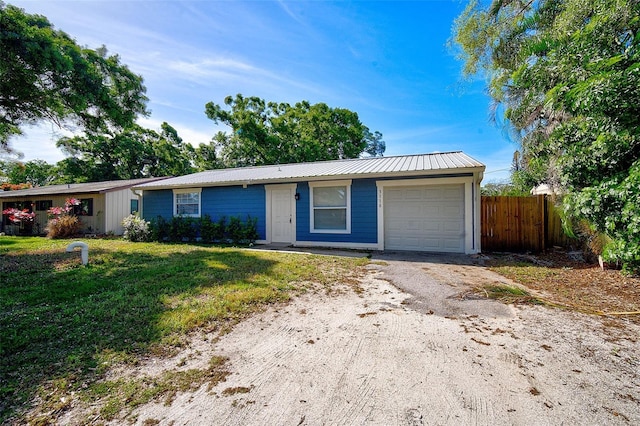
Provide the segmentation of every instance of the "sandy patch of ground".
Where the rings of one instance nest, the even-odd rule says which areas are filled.
[[[543,424],[640,424],[640,327],[630,323],[535,306],[512,307],[469,296],[468,281],[501,280],[505,279],[474,264],[448,264],[442,259],[422,258],[407,262],[391,256],[374,261],[362,283],[364,291],[358,294],[349,289],[334,295],[311,291],[284,307],[273,308],[242,323],[221,339],[193,341],[185,368],[210,358],[212,354],[228,356],[231,374],[226,381],[209,390],[205,386],[192,393],[179,394],[171,405],[149,404],[137,409],[131,417],[140,425],[276,425],[367,424],[378,425]]]

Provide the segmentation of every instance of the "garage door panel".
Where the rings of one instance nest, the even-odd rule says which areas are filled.
[[[463,211],[462,211],[459,206],[443,206],[442,209],[442,216],[445,217],[454,217],[458,218],[464,215]]]
[[[444,241],[444,245],[445,251],[464,251],[464,247],[463,244],[461,244],[459,239],[451,239],[449,240],[445,239]]]
[[[464,196],[464,184],[457,185],[429,185],[414,187],[386,187],[384,195],[384,236],[385,248],[404,250],[457,252],[464,252],[465,243]]]
[[[448,222],[448,221],[442,223],[442,228],[443,232],[449,233],[454,235],[457,237],[459,237],[463,236],[464,230],[463,225],[458,222]]]
[[[423,199],[423,191],[421,190],[410,189],[406,191],[405,191],[403,195],[401,197],[402,199],[413,200],[419,200]]]
[[[423,228],[423,222],[420,220],[408,220],[404,229],[407,231],[421,231]]]
[[[385,199],[389,201],[399,200],[403,199],[403,190],[389,189],[385,192]]]
[[[461,190],[460,192],[458,188],[444,188],[442,192],[441,198],[446,199],[454,199],[456,200],[460,198]]]
[[[427,200],[438,200],[443,198],[442,195],[442,191],[441,189],[433,188],[426,188],[428,189],[424,189],[422,199]]]
[[[442,224],[436,222],[430,221],[423,221],[422,224],[422,230],[426,231],[427,232],[438,233],[442,231]]]
[[[440,251],[441,245],[441,241],[440,239],[432,238],[426,238],[422,240],[422,246],[419,248],[424,251]]]
[[[424,217],[437,217],[442,216],[441,210],[440,206],[434,205],[427,205],[423,207],[421,212]]]

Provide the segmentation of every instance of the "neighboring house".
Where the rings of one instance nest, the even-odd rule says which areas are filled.
[[[235,216],[256,218],[260,243],[284,243],[296,246],[317,246],[382,250],[402,250],[471,253],[480,252],[480,184],[486,166],[461,152],[355,159],[214,170],[134,186],[142,192],[142,215],[147,221],[159,217],[187,216],[198,217],[209,215],[213,219]]]
[[[51,185],[14,191],[0,191],[0,200],[3,211],[8,208],[28,209],[36,214],[32,234],[43,234],[48,220],[47,209],[56,206],[64,207],[66,199],[73,198],[80,200],[80,205],[75,208],[77,214],[80,218],[85,233],[97,234],[112,233],[120,236],[123,232],[121,223],[124,217],[139,209],[139,195],[132,191],[132,186],[155,181],[166,178],[148,178],[140,179],[71,184]],[[7,218],[3,216],[0,226],[0,230],[8,234],[15,234],[20,232],[19,227],[10,223]]]

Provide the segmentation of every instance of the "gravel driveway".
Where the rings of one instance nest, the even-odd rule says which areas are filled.
[[[340,294],[306,293],[285,307],[271,309],[238,325],[233,331],[214,342],[203,340],[192,345],[190,359],[206,358],[212,354],[229,356],[232,375],[217,387],[179,395],[171,405],[149,404],[136,410],[137,424],[186,425],[556,425],[640,424],[640,327],[622,322],[534,306],[514,307],[479,298],[469,293],[469,283],[507,281],[477,264],[473,257],[387,253],[374,256],[360,294],[347,287]]]

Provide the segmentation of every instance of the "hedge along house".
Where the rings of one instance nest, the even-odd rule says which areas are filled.
[[[82,224],[84,233],[97,234],[111,233],[122,236],[124,230],[121,223],[124,217],[139,209],[140,196],[131,190],[132,186],[155,181],[162,178],[146,178],[140,179],[111,181],[87,183],[52,185],[38,187],[14,191],[0,191],[0,200],[3,211],[9,208],[27,209],[36,214],[33,226],[29,229],[13,224],[4,215],[0,225],[1,231],[9,235],[22,234],[40,234],[44,232],[48,220],[47,209],[56,206],[64,207],[66,199],[74,198],[80,201],[80,205],[74,207],[74,213],[79,217]]]
[[[473,253],[480,252],[480,184],[486,166],[461,152],[450,152],[407,156],[362,158],[356,159],[214,170],[138,185],[133,188],[142,191],[142,216],[147,220],[177,216],[199,217],[208,215],[214,220],[224,217],[256,218],[261,244],[282,243],[297,246],[318,246],[342,248]]]

